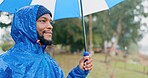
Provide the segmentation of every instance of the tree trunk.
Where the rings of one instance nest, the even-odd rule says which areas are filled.
[[[90,13],[89,18],[89,51],[91,54],[95,53],[93,52],[93,48],[92,35],[92,15]]]
[[[114,35],[115,39],[115,42],[113,44],[114,50],[116,50],[116,46],[117,47],[120,35],[121,35],[122,27],[121,23],[122,23],[121,19],[119,19],[118,22],[116,31]]]

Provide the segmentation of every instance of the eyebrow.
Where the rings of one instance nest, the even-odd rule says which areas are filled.
[[[43,16],[40,18],[47,19],[45,20],[49,19]],[[50,19],[48,20],[52,21],[54,20]]]

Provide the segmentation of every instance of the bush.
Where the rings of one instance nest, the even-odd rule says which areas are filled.
[[[8,42],[6,42],[2,44],[1,47],[3,51],[7,51],[9,49],[14,45]]]

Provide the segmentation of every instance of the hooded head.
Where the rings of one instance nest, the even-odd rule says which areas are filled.
[[[36,22],[39,18],[40,17],[45,14],[50,14],[48,15],[52,16],[51,12],[43,6],[39,5],[34,5],[30,6],[26,6],[18,10],[14,15],[12,25],[11,31],[11,35],[16,44],[19,42],[29,42],[36,43],[36,42],[38,39],[36,26]]]
[[[48,9],[41,5],[42,6],[39,6],[36,16],[36,20],[38,20],[38,18],[45,14],[49,14],[52,18],[52,15],[50,11]]]

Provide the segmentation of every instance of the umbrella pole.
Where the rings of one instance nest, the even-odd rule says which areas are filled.
[[[87,48],[86,35],[85,25],[83,13],[82,0],[80,0],[81,13],[82,23],[83,31],[84,43],[84,50],[85,50],[83,54],[83,56],[89,56],[89,52],[87,52]],[[85,73],[89,73],[89,70],[85,70]],[[88,60],[83,61],[86,62]]]
[[[83,13],[82,0],[80,0],[81,13],[81,17],[82,21],[83,33],[84,43],[84,47],[85,53],[87,51],[87,47],[86,36],[86,32],[85,28],[86,30],[85,25]]]

